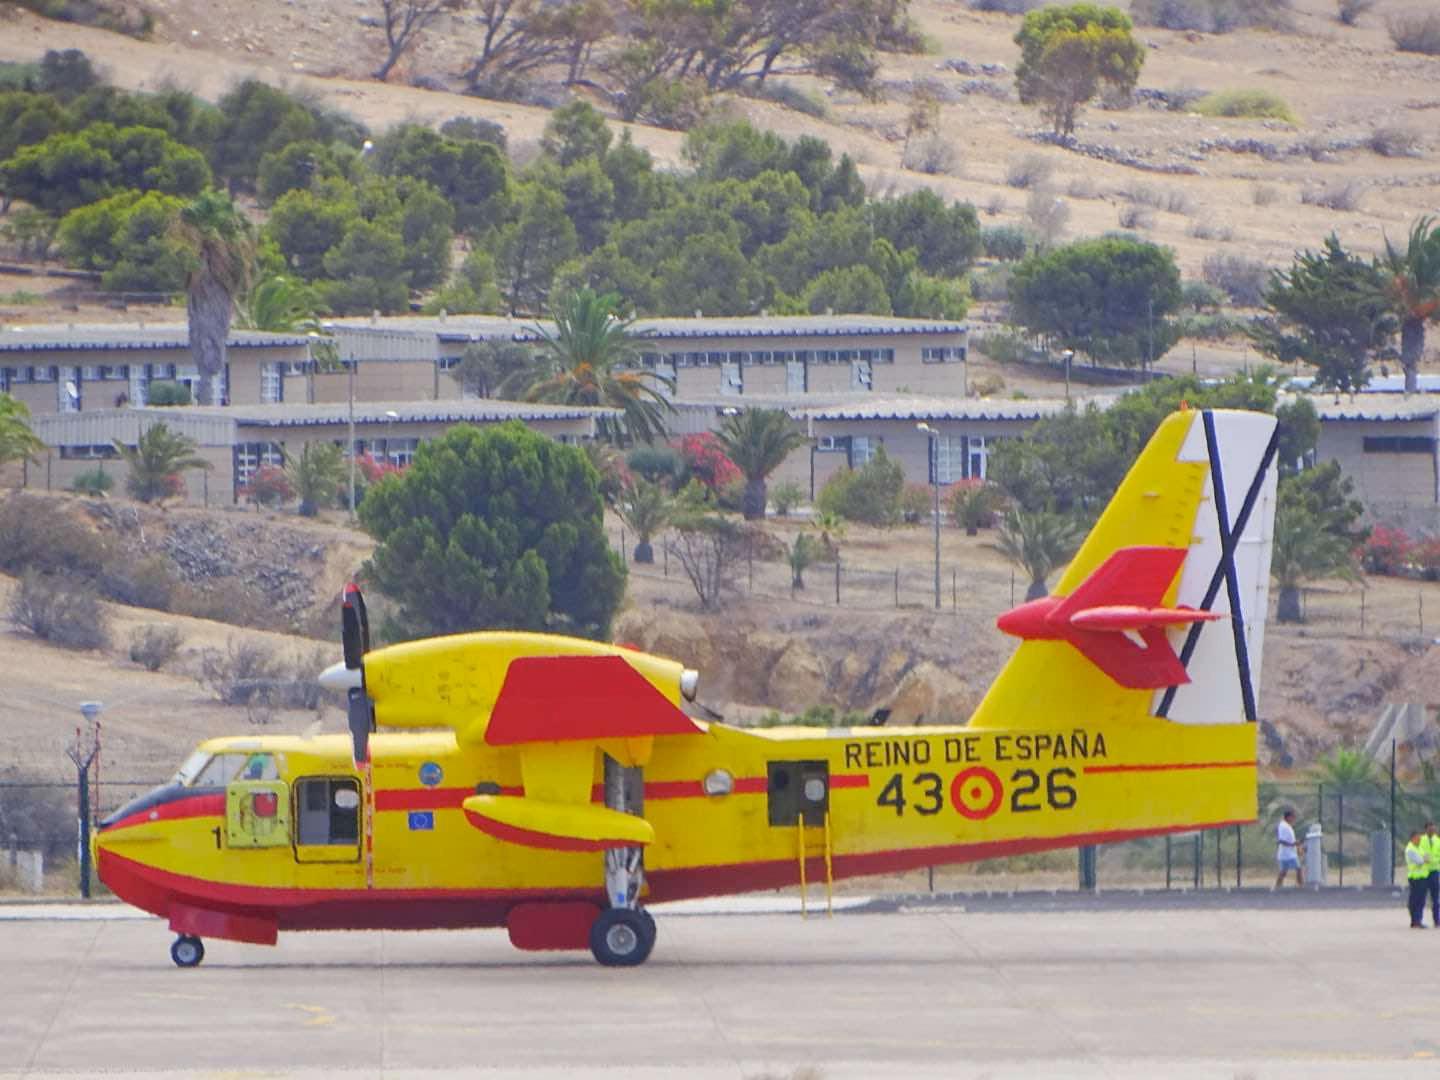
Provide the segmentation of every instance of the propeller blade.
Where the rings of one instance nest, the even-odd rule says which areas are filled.
[[[363,656],[368,650],[368,622],[365,616],[364,603],[357,586],[352,583],[346,586],[342,598],[342,643],[345,666],[349,671],[362,668]]]
[[[347,719],[352,741],[353,760],[357,765],[369,759],[368,739],[373,728],[373,709],[363,688],[355,687],[348,690],[347,711]]]

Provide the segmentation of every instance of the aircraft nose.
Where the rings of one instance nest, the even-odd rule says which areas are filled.
[[[347,690],[353,688],[359,688],[363,685],[361,669],[355,668],[347,668],[344,663],[337,663],[328,667],[319,675],[318,680],[321,685],[330,689],[341,690]]]

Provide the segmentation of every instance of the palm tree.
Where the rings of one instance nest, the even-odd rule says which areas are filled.
[[[331,442],[306,442],[298,457],[291,458],[286,465],[287,475],[299,498],[299,513],[303,516],[314,517],[320,508],[331,505],[337,494],[345,474],[345,465],[341,449]]]
[[[1385,254],[1380,266],[1387,276],[1385,294],[1392,308],[1401,321],[1401,362],[1405,375],[1405,393],[1414,393],[1418,388],[1418,367],[1424,353],[1427,322],[1440,320],[1440,226],[1434,217],[1425,216],[1418,219],[1412,227],[1407,246],[1403,252],[1393,246],[1387,236]]]
[[[142,433],[135,447],[130,447],[116,440],[114,445],[128,467],[127,489],[134,498],[146,503],[185,493],[185,488],[181,473],[188,470],[213,468],[212,464],[196,453],[198,446],[195,440],[172,431],[164,422],[155,424]]]
[[[599,295],[587,287],[562,296],[551,308],[554,333],[536,325],[532,329],[543,341],[547,360],[553,365],[553,373],[531,386],[525,398],[530,401],[617,408],[623,411],[623,429],[630,438],[650,442],[665,430],[664,415],[674,408],[660,390],[673,387],[672,381],[649,371],[625,370],[638,360],[630,330],[633,320],[621,319],[617,313],[619,298],[613,294]]]
[[[1325,528],[1302,504],[1281,499],[1278,503],[1272,544],[1271,573],[1279,587],[1277,602],[1277,621],[1295,623],[1304,622],[1300,602],[1300,589],[1305,581],[1335,576],[1350,581],[1359,580],[1354,566],[1353,545],[1351,540]]]
[[[663,485],[637,477],[625,486],[615,504],[616,512],[623,522],[636,534],[637,542],[633,555],[635,563],[654,563],[654,554],[651,538],[667,524],[672,510],[671,499]]]
[[[811,534],[801,532],[787,551],[787,561],[792,573],[792,592],[804,590],[805,586],[803,578],[803,572],[825,555],[824,545]]]
[[[1380,772],[1375,762],[1362,751],[1342,748],[1336,748],[1327,755],[1319,759],[1311,770],[1312,777],[1323,784],[1327,790],[1344,794],[1354,794],[1373,791],[1379,786]]]
[[[180,238],[191,250],[194,263],[187,279],[187,305],[191,350],[199,375],[198,402],[203,405],[213,404],[213,381],[225,368],[227,341],[236,297],[245,291],[253,271],[254,243],[251,225],[227,195],[211,189],[201,194],[181,209],[175,228]]]
[[[266,276],[255,282],[239,303],[235,323],[245,329],[278,332],[320,332],[319,315],[320,304],[315,292],[307,283],[283,274]]]
[[[0,468],[12,461],[23,461],[31,459],[44,450],[45,444],[34,434],[29,425],[30,414],[27,406],[9,394],[0,391]]]
[[[1026,593],[1027,602],[1048,595],[1047,577],[1057,568],[1069,561],[1084,535],[1071,519],[1063,515],[1044,510],[1031,513],[1017,510],[1008,515],[1000,528],[999,543],[1003,553],[1030,576],[1030,584]]]
[[[764,519],[767,502],[767,478],[793,450],[805,444],[806,436],[793,426],[787,414],[782,409],[749,409],[727,416],[717,435],[726,453],[744,475],[745,481],[742,509],[746,520]]]

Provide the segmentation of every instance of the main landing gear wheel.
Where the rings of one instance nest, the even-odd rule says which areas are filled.
[[[607,966],[637,966],[648,958],[656,939],[656,927],[652,917],[642,909],[612,908],[602,912],[593,924],[590,933],[590,946],[596,961]]]
[[[198,966],[204,958],[204,947],[200,938],[188,935],[180,935],[171,946],[170,953],[172,959],[177,966],[184,968]]]

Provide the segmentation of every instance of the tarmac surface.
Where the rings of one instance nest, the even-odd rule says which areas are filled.
[[[0,1077],[301,1078],[305,1080],[600,1077],[801,1080],[968,1077],[1434,1077],[1440,1074],[1440,933],[1408,930],[1404,910],[1390,893],[1321,896],[1296,893],[1173,897],[977,897],[866,905],[804,921],[784,903],[765,902],[657,909],[660,938],[650,962],[636,970],[603,969],[586,954],[525,954],[512,950],[503,931],[292,934],[273,949],[211,941],[202,967],[182,971],[171,964],[165,925],[109,904],[85,911],[55,904],[0,906]]]

